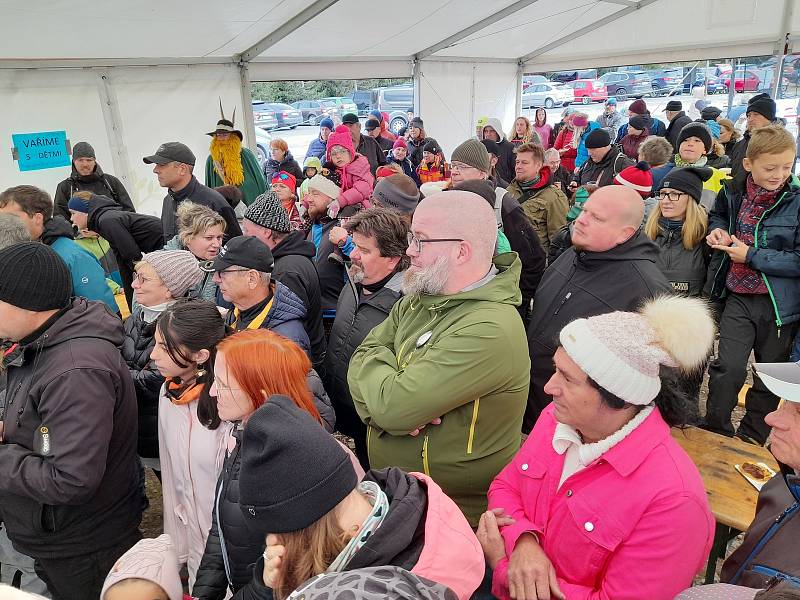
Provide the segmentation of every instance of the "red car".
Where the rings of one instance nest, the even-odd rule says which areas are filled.
[[[757,91],[761,86],[761,80],[755,73],[749,70],[737,69],[734,75],[735,82],[734,86],[735,92],[739,93],[747,91]],[[719,77],[719,82],[729,89],[730,87],[731,71],[723,72]]]
[[[575,103],[579,102],[583,104],[588,104],[594,101],[603,102],[608,99],[608,93],[607,88],[602,81],[594,79],[580,79],[564,84],[568,87],[572,87],[574,91]]]

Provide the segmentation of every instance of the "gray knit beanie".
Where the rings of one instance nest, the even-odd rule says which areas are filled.
[[[142,261],[150,264],[169,291],[174,299],[183,298],[189,290],[201,281],[203,274],[197,260],[191,252],[183,250],[162,250],[149,253],[143,255]]]
[[[244,218],[259,226],[281,233],[289,233],[291,230],[291,224],[287,213],[274,191],[270,190],[265,193],[258,196],[252,204],[247,208],[244,214]]]
[[[91,145],[87,142],[77,142],[72,149],[72,156],[73,160],[81,158],[89,158],[96,159],[95,151]]]
[[[486,173],[491,172],[491,166],[490,157],[484,145],[479,141],[475,139],[469,139],[455,148],[451,156],[451,163],[457,161],[478,169]]]
[[[402,213],[409,214],[414,212],[420,200],[420,194],[412,180],[405,175],[401,174],[397,174],[379,179],[374,188],[372,198],[381,206],[394,209]],[[401,184],[403,179],[408,179],[412,184],[406,187],[415,189],[416,193],[412,195],[408,193],[396,185],[399,181]]]

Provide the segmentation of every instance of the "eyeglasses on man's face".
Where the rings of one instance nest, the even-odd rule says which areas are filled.
[[[465,240],[458,238],[447,238],[425,239],[419,239],[414,233],[410,232],[407,235],[408,246],[418,253],[422,251],[422,245],[426,243],[458,242],[462,242]]]

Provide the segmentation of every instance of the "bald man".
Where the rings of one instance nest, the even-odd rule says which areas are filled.
[[[347,380],[358,414],[368,426],[367,445],[372,469],[394,466],[430,475],[459,506],[474,528],[487,505],[486,495],[490,482],[513,457],[519,447],[522,418],[527,396],[530,364],[526,350],[524,328],[516,307],[522,301],[518,283],[522,264],[514,252],[493,257],[497,226],[492,208],[482,197],[468,191],[447,191],[424,199],[414,213],[407,252],[412,262],[403,280],[404,297],[394,305],[388,319],[373,329],[351,358]]]
[[[573,320],[614,311],[633,311],[644,301],[658,295],[671,293],[671,287],[657,266],[658,248],[640,230],[644,209],[643,201],[637,192],[624,186],[606,186],[599,189],[590,196],[573,226],[572,237],[573,247],[564,252],[547,268],[535,295],[532,315],[528,330],[528,342],[531,361],[531,384],[522,432],[529,433],[540,413],[551,400],[543,388],[554,372],[552,359],[556,349],[558,334],[563,327]]]

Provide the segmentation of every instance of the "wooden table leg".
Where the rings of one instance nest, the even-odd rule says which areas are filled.
[[[727,543],[732,534],[731,529],[727,526],[717,523],[715,530],[715,534],[713,544],[709,555],[706,572],[705,580],[705,584],[710,584],[714,583],[717,563],[720,559],[724,558]]]

